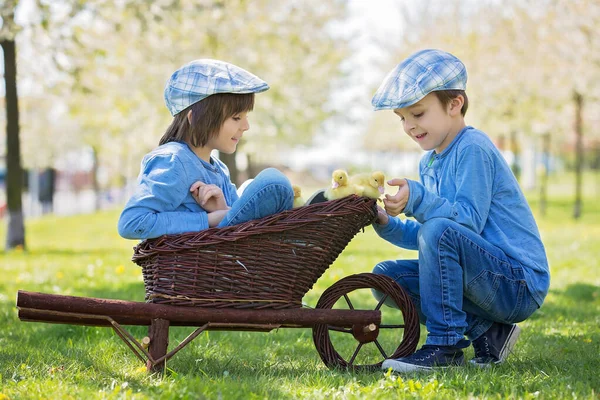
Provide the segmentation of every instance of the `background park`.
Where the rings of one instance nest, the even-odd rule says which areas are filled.
[[[0,42],[2,46],[0,136],[0,280],[0,399],[51,398],[153,399],[158,398],[516,398],[597,399],[600,392],[600,268],[598,257],[600,224],[600,4],[597,0],[369,1],[191,0],[187,1],[3,0],[0,4]],[[397,375],[328,370],[319,358],[309,329],[282,329],[267,333],[206,331],[167,364],[164,374],[150,374],[109,328],[20,322],[15,304],[17,290],[136,301],[145,299],[141,269],[130,261],[134,242],[118,237],[115,222],[136,178],[142,156],[155,146],[170,120],[161,95],[169,73],[196,57],[226,60],[255,73],[269,83],[272,89],[257,96],[249,130],[232,157],[221,155],[239,184],[268,165],[280,168],[308,194],[328,184],[331,171],[340,167],[356,172],[382,169],[388,177],[415,177],[420,150],[403,132],[393,112],[371,112],[370,99],[384,75],[403,58],[421,48],[443,48],[463,60],[469,73],[467,123],[486,131],[509,160],[535,214],[551,265],[552,285],[544,306],[519,326],[524,330],[508,363],[489,369],[452,369],[426,374]],[[380,260],[416,256],[380,241],[370,227],[359,233],[305,297],[304,303],[313,308],[324,290],[342,277],[370,270]],[[175,327],[171,329],[171,347],[183,340],[193,328]],[[147,327],[131,327],[133,336],[145,337]]]

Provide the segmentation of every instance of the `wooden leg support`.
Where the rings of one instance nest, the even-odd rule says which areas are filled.
[[[166,355],[169,342],[169,328],[170,324],[169,320],[159,319],[152,319],[149,329],[149,335],[150,341],[148,350],[151,356],[154,360],[158,360]],[[154,365],[151,361],[147,361],[147,371],[152,372],[163,372],[166,363],[166,359],[163,360]]]

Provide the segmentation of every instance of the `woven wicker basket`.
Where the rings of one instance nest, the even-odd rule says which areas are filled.
[[[146,301],[170,305],[221,308],[272,308],[276,309],[301,307],[302,298],[360,230],[374,221],[376,214],[375,200],[353,195],[342,199],[313,204],[233,226],[176,235],[167,235],[144,241],[134,248],[133,261],[142,267],[146,293]]]

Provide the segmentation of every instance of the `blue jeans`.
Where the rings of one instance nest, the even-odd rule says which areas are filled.
[[[293,205],[293,201],[294,193],[289,179],[282,173],[278,170],[273,168],[267,168],[259,173],[249,185],[247,186],[238,200],[234,202],[231,208],[224,218],[218,225],[218,227],[230,226],[257,219],[283,211],[291,209]]]
[[[461,225],[447,219],[436,218],[423,223],[418,234],[419,260],[392,260],[382,262],[375,266],[373,272],[386,275],[394,279],[407,291],[418,311],[421,323],[425,324],[428,332],[426,344],[437,345],[453,345],[466,336],[473,341],[489,329],[493,322],[510,323],[520,322],[530,316],[539,306],[530,294],[524,277],[522,264],[506,256],[502,250],[492,245],[476,233]],[[373,291],[379,301],[382,297],[381,293]]]

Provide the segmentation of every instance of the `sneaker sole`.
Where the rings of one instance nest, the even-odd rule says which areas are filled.
[[[382,364],[382,370],[387,371],[390,367],[393,372],[402,373],[414,372],[425,371],[431,371],[434,369],[445,369],[453,367],[461,367],[465,364],[458,364],[446,365],[442,366],[440,365],[436,365],[432,367],[416,365],[414,364],[406,363],[391,359],[386,359]]]
[[[390,359],[386,359],[382,364],[382,369],[386,371],[391,368],[393,372],[405,373],[419,371],[431,371],[433,367],[429,367],[419,366],[414,364],[404,363],[396,360]]]
[[[481,368],[486,368],[492,365],[497,365],[503,363],[508,356],[512,351],[520,334],[521,329],[515,324],[511,330],[505,343],[499,354],[499,360],[491,363],[479,363],[474,360],[470,360],[471,364]]]

